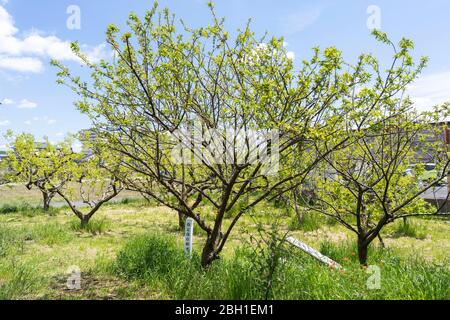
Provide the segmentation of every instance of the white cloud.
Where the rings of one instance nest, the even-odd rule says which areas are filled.
[[[43,64],[39,59],[30,57],[6,57],[0,55],[0,69],[2,69],[20,72],[24,72],[39,73],[43,71]]]
[[[416,107],[420,110],[430,110],[434,106],[450,101],[450,71],[447,71],[439,73],[431,74],[422,76],[416,81],[408,88],[408,93],[413,101],[415,102]]]
[[[56,120],[51,118],[48,116],[44,116],[42,117],[34,117],[31,119],[24,122],[24,123],[28,125],[33,125],[31,124],[39,122],[44,123],[48,125],[51,125],[57,122]]]
[[[2,120],[4,121],[0,121],[0,126],[7,126],[11,123],[10,122],[9,120]]]
[[[31,76],[27,74],[23,74],[13,73],[6,70],[2,70],[0,67],[0,78],[1,78],[9,83],[14,85],[16,86],[20,86],[23,82],[24,81],[29,79],[30,77]]]
[[[0,69],[6,69],[21,72],[30,72],[34,73],[41,72],[43,68],[42,58],[81,62],[77,56],[73,54],[70,48],[70,41],[63,40],[53,35],[46,35],[41,31],[34,29],[22,35],[19,35],[19,30],[15,25],[13,17],[8,13],[4,7],[0,6]],[[89,59],[94,62],[107,57],[106,48],[106,44],[101,44],[97,46],[82,45],[81,47],[86,53]]]
[[[0,35],[3,36],[9,36],[14,34],[18,32],[17,28],[15,28],[13,19],[11,15],[2,7],[0,7]]]
[[[5,105],[9,105],[14,104],[14,101],[13,100],[8,98],[4,98],[1,102],[1,104]]]
[[[24,99],[20,101],[20,102],[17,106],[17,108],[22,109],[33,109],[37,107],[37,103],[30,101],[26,99]]]
[[[31,101],[27,99],[23,99],[17,102],[12,99],[8,98],[6,98],[1,101],[1,103],[6,106],[9,105],[10,105],[14,106],[19,109],[32,109],[37,108],[38,104],[35,102]]]
[[[318,20],[322,14],[323,8],[318,6],[313,6],[309,7],[304,7],[301,11],[294,13],[290,14],[284,18],[282,22],[284,26],[284,32],[288,35],[292,35],[303,31]]]
[[[100,61],[102,59],[107,59],[107,58],[112,56],[111,52],[108,53],[106,43],[103,43],[96,46],[92,46],[84,45],[81,46],[82,51],[86,53],[89,60],[89,61],[96,62]]]
[[[43,120],[46,124],[51,125],[57,122],[56,121],[56,120],[51,118],[47,116],[45,116],[42,118],[42,122]]]

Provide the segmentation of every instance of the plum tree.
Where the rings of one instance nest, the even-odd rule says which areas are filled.
[[[364,68],[372,62],[367,55],[362,55],[354,66],[345,62],[340,51],[333,47],[322,50],[314,48],[312,57],[296,69],[283,44],[283,38],[256,37],[248,24],[233,36],[225,30],[223,19],[219,19],[210,3],[212,22],[207,27],[191,28],[180,22],[166,9],[159,11],[156,3],[143,19],[133,13],[129,15],[128,25],[130,30],[122,33],[114,24],[109,26],[106,40],[114,54],[113,61],[91,62],[75,42],[71,47],[91,71],[91,81],[84,81],[59,62],[51,62],[59,68],[58,83],[66,84],[81,97],[77,104],[80,111],[90,116],[96,134],[112,154],[121,158],[121,165],[131,172],[118,178],[127,186],[194,220],[208,234],[202,253],[202,264],[205,268],[218,258],[232,231],[242,216],[263,200],[277,197],[303,184],[309,172],[328,155],[350,138],[332,139],[349,110],[343,107],[349,96],[371,78]],[[202,214],[201,206],[207,206],[213,214]],[[313,146],[320,146],[319,152],[311,152]],[[230,222],[225,224],[224,217],[230,217]]]

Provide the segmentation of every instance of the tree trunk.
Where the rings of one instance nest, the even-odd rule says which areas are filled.
[[[380,244],[382,248],[386,248],[386,246],[381,236],[381,234],[377,234],[379,235],[377,236],[379,240]]]
[[[365,266],[367,265],[368,247],[369,244],[367,242],[364,238],[358,238],[358,256],[360,264]]]
[[[50,203],[54,196],[54,193],[51,193],[43,192],[43,210],[47,212],[50,208]]]
[[[81,219],[80,217],[81,225],[81,227],[84,228],[88,225],[90,220],[91,216],[87,215],[83,215]]]
[[[186,217],[181,211],[178,211],[178,216],[179,228],[180,230],[184,230],[185,227]]]
[[[405,217],[403,217],[403,223],[406,228],[407,222],[407,218]]]
[[[220,239],[220,238],[219,234],[214,234],[214,231],[213,233],[208,235],[205,245],[202,252],[201,263],[202,267],[206,269],[214,260],[218,259],[218,250]]]
[[[299,224],[302,225],[303,225],[304,221],[304,216],[299,207],[298,203],[297,194],[296,190],[293,191],[294,203],[294,208],[297,218]]]

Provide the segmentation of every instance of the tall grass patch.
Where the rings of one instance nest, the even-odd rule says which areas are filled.
[[[144,279],[148,279],[153,277],[166,276],[180,270],[186,263],[186,257],[183,251],[179,249],[174,239],[167,236],[157,235],[147,235],[137,237],[125,245],[118,255],[113,269],[119,274],[127,278]]]
[[[406,221],[402,222],[398,221],[396,227],[393,232],[392,236],[395,238],[404,237],[409,237],[419,239],[425,239],[427,235],[427,232],[425,227],[421,224],[416,222],[410,221]]]
[[[19,247],[23,247],[24,239],[23,234],[19,232],[18,232],[14,229],[4,226],[0,225],[0,258],[2,258],[10,254],[14,250],[18,248]]]
[[[275,272],[272,283],[271,298],[276,299],[432,299],[450,299],[450,293],[448,285],[450,279],[450,272],[446,266],[436,265],[418,258],[398,259],[391,251],[374,247],[370,249],[369,264],[380,267],[380,289],[369,289],[368,280],[371,275],[366,268],[360,266],[357,260],[355,247],[351,244],[338,245],[324,242],[320,250],[344,266],[343,270],[331,269],[298,250],[291,247]],[[158,235],[144,235],[131,240],[122,249],[113,265],[113,270],[117,275],[130,279],[138,280],[141,284],[162,292],[162,296],[173,299],[235,299],[239,300],[264,299],[265,295],[263,273],[255,267],[254,260],[264,258],[255,256],[255,252],[246,248],[237,249],[231,257],[217,260],[206,270],[201,269],[199,256],[196,252],[190,260],[184,254],[182,245],[170,237]]]
[[[32,269],[23,265],[15,265],[12,264],[7,267],[0,268],[0,274],[7,274],[6,279],[0,282],[0,300],[22,299],[32,294],[36,291],[39,286],[39,280],[34,273]]]
[[[26,240],[33,240],[38,241],[47,245],[54,245],[58,244],[67,243],[72,240],[74,236],[67,227],[67,225],[55,222],[44,224],[40,224],[35,226],[26,232]]]
[[[304,214],[302,223],[300,222],[295,214],[291,214],[288,225],[289,230],[293,231],[300,230],[307,232],[313,231],[317,230],[326,225],[335,225],[336,221],[328,217],[323,216],[323,215],[311,212],[307,212],[309,213]]]
[[[105,218],[100,219],[92,218],[87,224],[83,224],[78,220],[74,220],[70,223],[70,227],[72,231],[79,232],[85,232],[93,234],[91,235],[96,235],[103,234],[110,230],[111,228],[111,222]]]
[[[21,214],[24,216],[29,217],[33,217],[35,216],[44,214],[49,215],[55,215],[59,212],[60,208],[51,208],[47,211],[46,211],[41,207],[34,207],[27,203],[15,203],[13,204],[3,204],[0,208],[0,215],[17,214]]]

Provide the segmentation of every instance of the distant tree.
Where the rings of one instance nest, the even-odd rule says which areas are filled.
[[[324,157],[325,161],[315,172],[314,196],[303,202],[310,210],[329,216],[354,233],[357,237],[359,260],[362,265],[367,264],[368,247],[387,224],[406,217],[446,215],[440,212],[443,205],[436,209],[427,204],[421,197],[425,191],[430,190],[450,172],[449,158],[443,139],[433,139],[437,130],[442,137],[442,129],[434,124],[448,113],[448,104],[437,108],[435,112],[419,113],[413,109],[413,103],[405,94],[406,88],[415,78],[424,65],[425,60],[415,69],[407,73],[405,67],[412,67],[413,63],[409,52],[413,47],[412,41],[404,39],[400,42],[398,50],[388,39],[385,34],[377,33],[378,37],[394,47],[395,53],[392,67],[386,71],[387,77],[383,79],[376,60],[372,62],[376,77],[373,80],[376,85],[372,88],[363,88],[349,97],[345,106],[348,111],[348,117],[342,123],[342,130],[337,136],[343,135],[350,137],[341,148],[330,155]],[[437,176],[430,181],[420,183],[419,179],[423,165],[417,160],[425,156],[436,164]],[[413,165],[415,174],[406,174]],[[384,92],[384,96],[380,96],[379,92]]]
[[[3,185],[7,184],[10,182],[10,178],[8,173],[9,169],[8,167],[8,163],[7,159],[4,159],[0,160],[0,186]]]
[[[7,135],[12,141],[10,151],[9,149],[7,159],[9,168],[8,172],[9,180],[20,183],[24,183],[28,189],[36,188],[42,193],[43,199],[43,210],[48,211],[52,200],[59,190],[65,186],[69,180],[65,177],[61,176],[61,170],[65,168],[73,162],[78,156],[72,150],[70,138],[58,144],[52,144],[48,140],[39,144],[31,134],[20,134],[14,138],[11,132]]]
[[[70,181],[70,183],[58,188],[56,192],[61,196],[75,215],[80,221],[82,227],[85,227],[96,212],[105,204],[117,196],[123,189],[123,185],[117,178],[121,169],[115,161],[109,155],[107,149],[101,149],[93,140],[91,146],[86,146],[90,151],[86,154],[78,156],[76,161],[67,164],[60,174],[65,180]]]
[[[232,39],[210,4],[213,24],[195,30],[175,21],[167,9],[158,14],[156,4],[143,20],[131,13],[128,24],[132,30],[118,37],[119,29],[113,25],[108,28],[107,41],[114,54],[114,62],[102,61],[98,64],[91,63],[75,42],[71,47],[92,71],[92,83],[84,82],[67,68],[56,61],[52,62],[60,69],[58,82],[67,84],[83,98],[78,103],[79,109],[91,117],[98,137],[102,137],[110,151],[121,157],[122,165],[132,172],[120,178],[129,187],[193,219],[207,235],[202,254],[202,265],[206,267],[219,256],[236,224],[243,215],[263,200],[275,198],[303,184],[309,171],[343,142],[331,138],[347,111],[339,107],[349,95],[371,79],[364,69],[371,61],[363,54],[355,66],[345,63],[339,50],[333,47],[324,50],[314,49],[313,57],[297,71],[284,46],[282,38],[256,38],[248,25]],[[311,141],[322,141],[333,140],[334,146],[319,152],[311,152]],[[180,145],[189,151],[178,153],[185,161],[177,161],[173,151]],[[257,142],[244,133],[256,130],[263,141]],[[203,215],[200,209],[204,204],[212,208],[212,214]],[[265,156],[254,156],[257,149],[262,152]],[[278,136],[265,137],[275,130]],[[230,223],[224,223],[225,217],[231,217]],[[186,132],[194,132],[194,139]],[[241,144],[237,149],[233,143]]]

